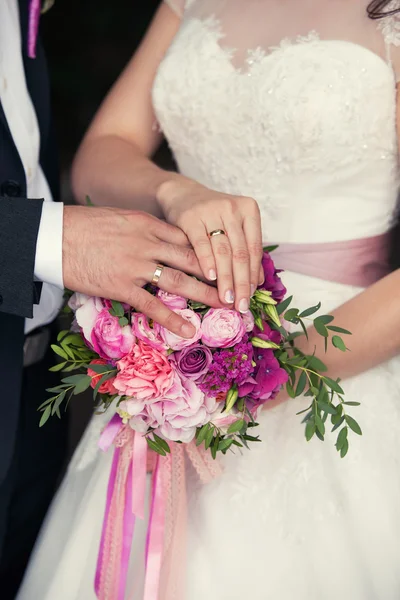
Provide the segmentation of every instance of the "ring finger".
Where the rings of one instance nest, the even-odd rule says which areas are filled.
[[[216,264],[217,280],[218,289],[220,300],[225,303],[231,305],[234,303],[235,299],[233,281],[232,258],[232,251],[230,242],[222,223],[207,227],[209,234],[211,245],[214,255]]]

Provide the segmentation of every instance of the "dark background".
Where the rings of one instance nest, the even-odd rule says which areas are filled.
[[[73,203],[69,179],[70,167],[75,152],[92,118],[106,94],[136,49],[159,4],[159,0],[56,0],[54,6],[41,17],[40,32],[47,54],[52,84],[53,108],[60,151],[60,161],[62,184],[62,200],[66,203]],[[71,425],[70,448],[72,452],[81,435],[92,412],[93,402],[91,393],[76,397],[70,408]],[[171,168],[172,160],[165,143],[158,153],[156,159],[158,163]]]
[[[47,53],[52,84],[53,107],[60,150],[64,202],[72,201],[69,185],[69,172],[72,159],[82,137],[102,100],[136,49],[161,0],[55,0],[55,5],[41,17],[41,34]],[[164,145],[157,156],[157,162],[170,162],[170,157],[167,149]]]

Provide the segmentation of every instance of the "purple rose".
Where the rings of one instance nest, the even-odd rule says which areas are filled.
[[[254,372],[239,388],[239,397],[247,397],[259,403],[262,403],[269,399],[274,398],[281,388],[288,380],[288,375],[286,371],[280,367],[279,363],[271,349],[256,349],[254,353],[254,358],[256,365]]]
[[[222,308],[223,309],[212,309],[207,312],[202,321],[202,339],[203,343],[210,347],[221,348],[229,348],[240,342],[246,333],[246,328],[241,314],[234,310]]]
[[[282,272],[276,269],[273,261],[270,255],[266,251],[263,255],[262,264],[265,280],[260,288],[272,292],[272,297],[276,302],[281,302],[286,295],[287,291],[280,278],[278,273]]]
[[[183,350],[172,355],[176,363],[178,372],[187,378],[194,380],[198,380],[203,375],[207,372],[212,361],[212,354],[209,348],[206,347],[199,344],[194,345],[183,349]]]
[[[94,351],[98,353],[101,358],[108,360],[117,360],[127,355],[135,342],[135,337],[129,325],[121,327],[118,317],[111,316],[108,309],[104,308],[97,316],[91,335],[90,341],[93,347]]]

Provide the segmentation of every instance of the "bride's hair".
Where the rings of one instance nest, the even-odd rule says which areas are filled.
[[[396,3],[398,7],[394,8],[390,6],[389,10],[385,10],[388,6],[392,4],[392,0],[372,0],[368,6],[367,10],[369,17],[373,19],[377,19],[400,12],[400,0]]]

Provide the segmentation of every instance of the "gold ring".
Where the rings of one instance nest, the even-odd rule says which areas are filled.
[[[155,269],[153,277],[151,281],[152,284],[158,284],[160,278],[162,274],[164,267],[165,266],[158,264],[160,265],[157,265],[156,269]]]
[[[216,229],[209,233],[209,236],[210,238],[215,236],[222,235],[227,235],[225,231],[222,229]]]

